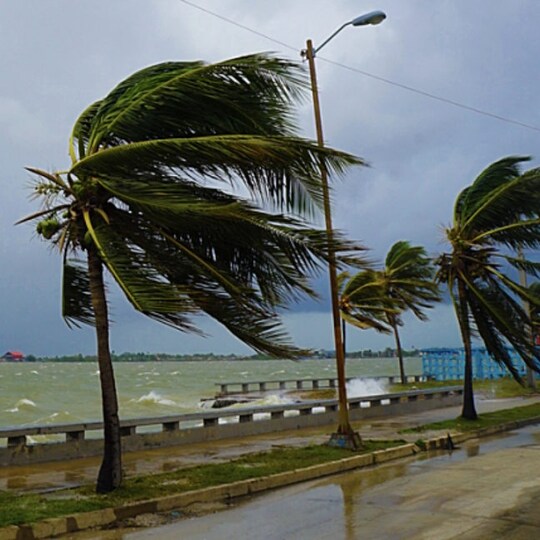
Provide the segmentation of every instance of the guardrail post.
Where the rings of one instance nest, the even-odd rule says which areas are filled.
[[[273,411],[275,412],[271,412],[271,419],[280,419],[284,418],[284,411]]]
[[[18,436],[8,437],[7,442],[7,446],[8,448],[20,446],[26,446],[27,440],[26,436],[22,435],[23,436]]]
[[[249,392],[249,384],[247,383],[242,383],[241,388],[242,388],[242,392],[247,392],[245,393]]]
[[[66,432],[66,442],[74,442],[84,440],[85,436],[85,432],[81,430],[76,431]]]
[[[260,382],[259,385],[259,391],[262,391],[260,392],[266,391],[266,383],[264,382]]]
[[[297,380],[296,383],[296,388],[298,389],[302,389],[303,387],[303,381],[301,380]]]
[[[120,435],[123,436],[128,436],[135,435],[136,433],[136,426],[123,426],[125,427],[120,427]]]
[[[218,418],[204,418],[203,421],[203,426],[206,427],[214,426],[218,425]]]
[[[239,423],[253,422],[253,414],[251,413],[247,413],[249,414],[240,414],[239,417]]]
[[[313,382],[313,389],[318,389],[319,387],[319,380],[317,379],[315,379],[311,382]]]
[[[162,431],[165,432],[170,432],[179,430],[180,422],[178,421],[173,421],[171,422],[164,422],[162,425]]]

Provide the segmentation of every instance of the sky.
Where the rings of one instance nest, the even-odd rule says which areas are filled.
[[[381,261],[394,241],[405,240],[424,247],[433,256],[445,250],[444,228],[450,224],[454,198],[489,164],[506,155],[531,155],[530,168],[540,164],[540,74],[538,70],[540,4],[539,0],[375,0],[369,2],[348,0],[274,0],[270,2],[242,0],[92,0],[0,0],[0,187],[0,352],[17,349],[40,357],[95,352],[93,329],[69,330],[60,315],[61,256],[36,237],[33,224],[14,225],[18,219],[38,209],[38,202],[30,200],[30,177],[25,165],[56,171],[68,167],[67,141],[74,121],[87,105],[107,94],[118,82],[142,67],[168,60],[202,60],[210,62],[266,50],[297,61],[308,37],[317,46],[345,22],[377,8],[386,12],[387,18],[380,26],[347,27],[318,53],[317,68],[326,144],[363,157],[370,165],[353,169],[334,184],[333,218],[335,226],[370,249],[370,257]],[[202,316],[197,322],[207,336],[202,338],[167,328],[136,314],[111,283],[109,288],[112,317],[111,348],[116,352],[166,352],[184,354],[199,352],[250,354],[250,350],[217,324]],[[327,276],[315,281],[326,301],[295,304],[282,317],[295,345],[317,349],[333,349],[332,326],[327,294]],[[403,347],[460,346],[459,334],[451,306],[443,302],[430,312],[430,321],[423,324],[406,315],[402,335]],[[349,350],[392,348],[394,338],[369,331],[351,330],[347,337]],[[298,122],[302,136],[315,138],[312,107],[308,100],[298,106]]]

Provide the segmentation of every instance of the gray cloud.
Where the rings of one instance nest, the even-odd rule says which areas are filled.
[[[335,223],[352,238],[362,241],[381,259],[394,240],[403,239],[422,244],[433,254],[443,250],[441,227],[449,223],[455,195],[492,161],[509,154],[538,154],[539,133],[418,95],[328,63],[327,59],[513,119],[540,127],[540,97],[537,67],[539,4],[536,0],[498,1],[470,0],[383,0],[366,8],[386,10],[389,19],[379,26],[345,30],[319,54],[318,69],[326,139],[330,144],[364,157],[372,167],[355,169],[334,185]],[[358,2],[311,0],[265,2],[196,0],[198,4],[299,49],[294,51],[201,12],[178,0],[126,0],[85,2],[24,0],[0,3],[0,31],[4,48],[0,60],[0,141],[2,156],[0,230],[2,323],[0,327],[0,347],[47,355],[93,351],[94,341],[91,331],[69,331],[59,317],[60,258],[34,237],[31,225],[13,226],[15,221],[36,208],[28,198],[26,164],[52,169],[68,166],[67,141],[73,122],[86,105],[105,94],[119,80],[145,65],[171,59],[202,59],[210,61],[267,49],[297,59],[307,37],[320,44],[337,27],[358,14]],[[200,322],[214,337],[209,339],[187,336],[142,320],[114,291],[112,303],[115,322],[112,337],[115,350],[206,351],[240,351],[246,349],[209,321]],[[325,304],[301,303],[285,315],[286,324],[299,345],[332,348],[330,323]],[[445,305],[436,309],[429,324],[407,323],[405,346],[457,345],[459,339],[451,313]],[[352,334],[353,347],[391,346],[391,339],[366,332]],[[303,135],[314,136],[310,102],[300,106],[299,122]],[[321,292],[327,289],[324,277],[319,278]]]

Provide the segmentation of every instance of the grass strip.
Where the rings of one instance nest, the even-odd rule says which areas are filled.
[[[540,402],[526,406],[518,407],[496,411],[479,415],[478,420],[468,420],[461,417],[451,420],[440,421],[402,430],[399,433],[419,433],[432,430],[453,430],[461,432],[467,432],[471,431],[499,425],[510,422],[540,417]]]
[[[314,445],[300,448],[281,448],[266,452],[250,454],[228,462],[208,464],[150,475],[127,478],[119,489],[107,495],[95,495],[93,484],[79,488],[60,490],[44,494],[31,494],[0,491],[0,527],[32,523],[49,518],[119,506],[130,503],[250,479],[261,477],[339,460],[353,455],[351,451],[322,445]],[[405,441],[373,441],[365,440],[363,449],[353,454],[364,454],[401,445]]]
[[[526,396],[537,394],[533,389],[522,386],[511,377],[505,377],[497,379],[474,380],[474,389],[476,393],[481,393],[493,399]],[[429,380],[431,381],[406,383],[405,385],[399,384],[393,384],[390,388],[390,392],[397,392],[410,390],[438,388],[449,386],[463,386],[463,380],[449,380],[441,381]]]

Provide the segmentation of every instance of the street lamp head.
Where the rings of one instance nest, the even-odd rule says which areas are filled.
[[[381,23],[386,18],[386,14],[382,11],[376,10],[360,16],[352,20],[350,24],[354,26],[372,25],[376,25]]]

